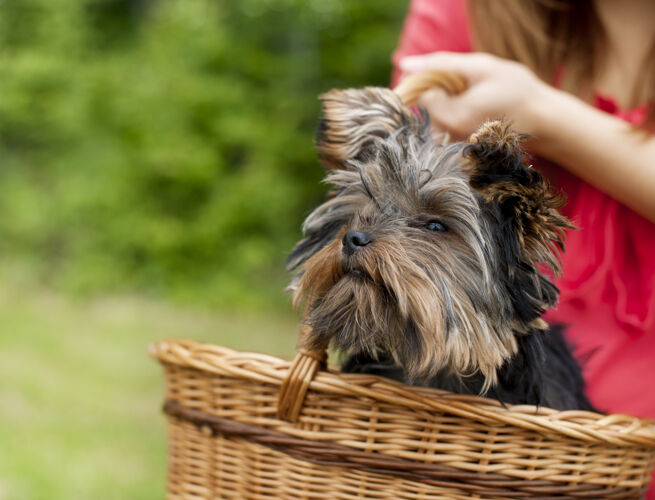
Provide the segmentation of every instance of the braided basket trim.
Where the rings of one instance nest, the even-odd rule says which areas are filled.
[[[311,383],[309,390],[316,393],[364,398],[417,410],[449,414],[496,426],[501,424],[538,432],[558,434],[591,444],[604,443],[622,447],[641,447],[652,448],[655,454],[655,421],[622,414],[604,415],[586,411],[561,411],[530,405],[509,405],[504,407],[498,401],[478,396],[456,394],[437,389],[411,386],[373,375],[343,374],[337,371],[320,371]],[[185,340],[164,340],[151,347],[150,354],[163,363],[192,368],[217,375],[248,380],[259,383],[281,386],[291,362],[270,355],[236,351],[225,347]]]

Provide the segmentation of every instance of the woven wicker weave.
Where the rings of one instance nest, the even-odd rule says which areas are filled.
[[[611,499],[641,498],[648,486],[655,461],[655,422],[622,415],[604,415],[579,411],[559,411],[531,406],[502,407],[497,401],[425,388],[412,387],[374,376],[325,371],[325,353],[300,351],[292,362],[261,354],[241,353],[226,348],[187,341],[164,341],[153,347],[152,353],[165,367],[167,386],[165,409],[169,419],[169,458],[168,499],[230,499],[466,499],[470,498]],[[406,104],[413,104],[425,89],[439,87],[453,95],[466,89],[466,81],[457,75],[432,72],[407,77],[395,91]]]
[[[163,341],[154,347],[151,354],[164,364],[167,383],[166,410],[169,420],[169,499],[208,499],[219,498],[252,499],[289,498],[317,499],[394,498],[401,499],[528,498],[641,498],[649,482],[655,460],[655,423],[623,415],[605,415],[576,411],[561,412],[530,406],[504,407],[494,400],[405,385],[375,376],[318,371],[310,382],[296,422],[281,421],[277,416],[280,390],[295,364],[271,356],[237,352],[226,348],[187,341]]]

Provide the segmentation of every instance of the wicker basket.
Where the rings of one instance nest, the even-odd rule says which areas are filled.
[[[165,410],[169,419],[169,454],[168,499],[408,499],[530,498],[553,499],[622,499],[642,497],[650,481],[655,459],[655,422],[622,415],[607,416],[581,411],[559,411],[531,406],[504,407],[495,400],[403,385],[380,377],[324,371],[325,353],[300,352],[292,363],[273,357],[187,341],[164,341],[153,347],[153,355],[164,364],[167,382]],[[407,78],[395,90],[405,103],[411,106],[426,88],[440,87],[452,95],[467,88],[462,76],[432,71]]]
[[[531,406],[504,407],[494,400],[409,386],[375,376],[319,370],[321,360],[302,352],[291,362],[262,354],[244,353],[217,346],[186,341],[169,340],[152,347],[152,355],[164,365],[167,383],[165,410],[169,421],[168,499],[365,499],[457,499],[480,498],[603,499],[643,497],[650,480],[655,458],[655,422],[622,415],[604,415],[579,411],[559,411]]]

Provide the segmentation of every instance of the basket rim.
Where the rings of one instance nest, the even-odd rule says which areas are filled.
[[[419,411],[438,412],[475,420],[493,425],[499,424],[543,433],[558,434],[590,444],[610,444],[621,447],[655,447],[655,421],[623,414],[605,414],[576,410],[560,411],[541,406],[527,405],[504,405],[495,400],[479,396],[457,394],[429,387],[410,386],[400,382],[374,375],[362,374],[346,374],[332,369],[317,372],[309,387],[310,391],[324,394],[367,398],[376,402],[392,404]],[[163,364],[191,368],[204,372],[263,383],[280,387],[292,362],[275,356],[253,352],[241,351],[218,345],[179,339],[166,339],[149,346],[149,355]]]

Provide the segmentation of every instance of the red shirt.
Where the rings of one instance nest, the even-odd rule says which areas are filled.
[[[562,278],[556,282],[561,292],[559,305],[545,316],[547,321],[569,324],[567,334],[580,356],[584,358],[584,373],[588,388],[587,392],[593,404],[603,411],[655,418],[655,225],[613,198],[562,168],[543,162],[542,169],[554,185],[567,194],[567,205],[563,211],[579,229],[568,232],[566,250],[562,257]],[[400,76],[399,61],[405,56],[441,51],[468,52],[472,50],[465,0],[412,0],[397,50],[393,53],[394,81]],[[633,124],[640,124],[646,116],[646,106],[622,111],[611,97],[597,95],[592,103],[595,107]],[[648,499],[655,500],[655,488],[651,488]]]

